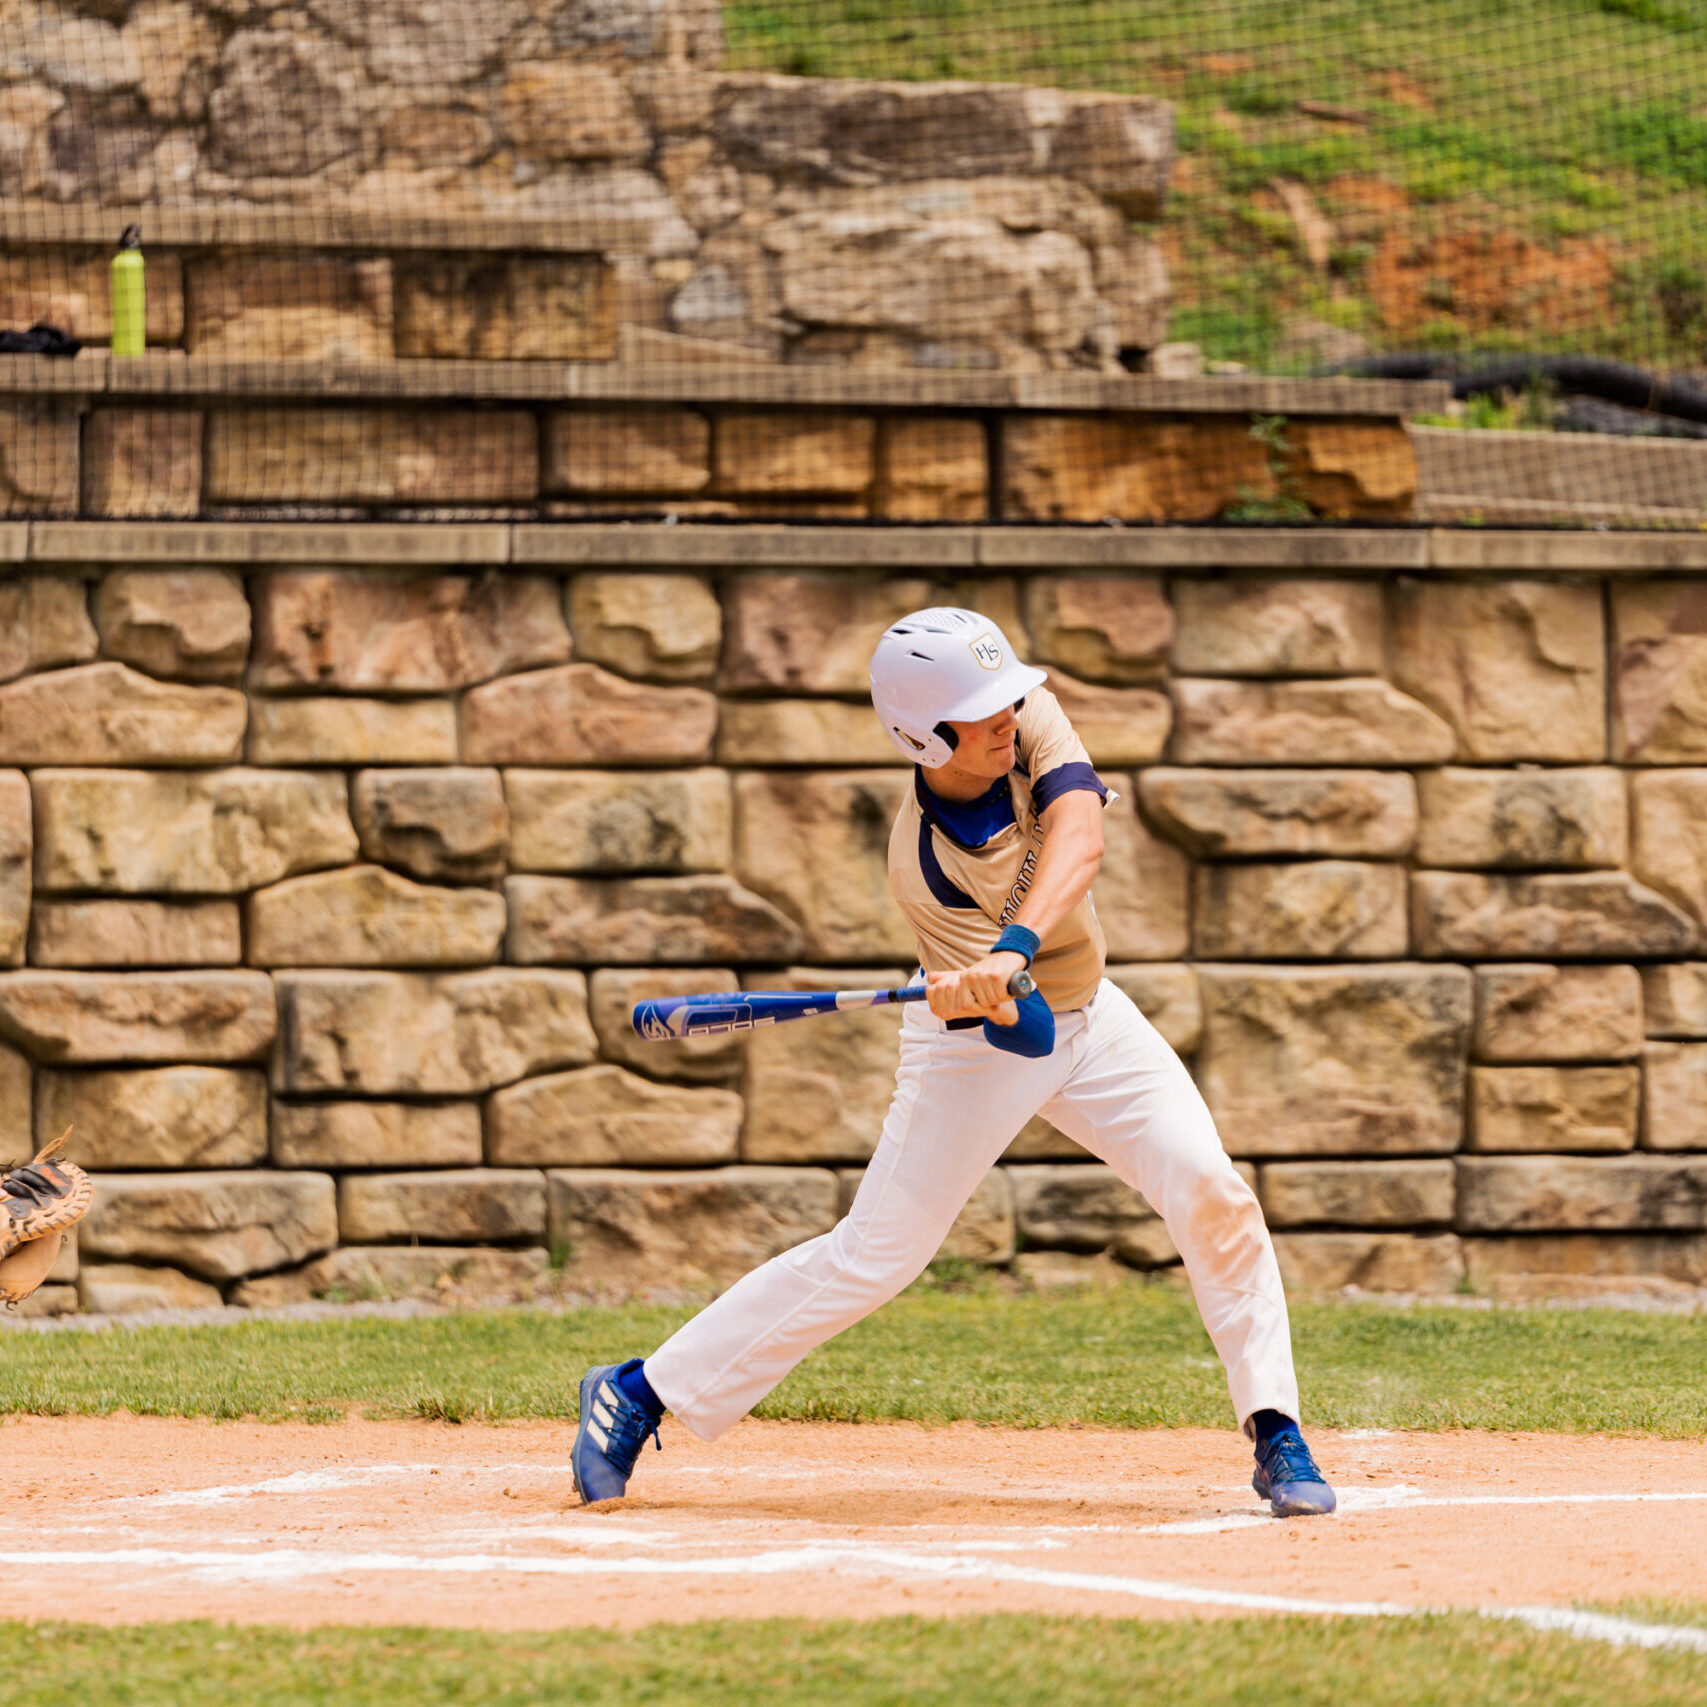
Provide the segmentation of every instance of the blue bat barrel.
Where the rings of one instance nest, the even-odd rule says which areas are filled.
[[[640,1037],[656,1041],[747,1031],[781,1022],[856,1007],[867,1007],[910,998],[898,991],[872,991],[864,992],[737,992],[662,998],[637,1004],[632,1013],[633,1028]]]
[[[890,989],[834,992],[738,991],[659,998],[635,1005],[630,1019],[635,1033],[649,1041],[671,1041],[691,1037],[741,1032],[821,1014],[923,1000],[927,991],[921,982]],[[1020,970],[1009,980],[1008,989],[1016,999],[1023,999],[1036,987],[1028,971]]]

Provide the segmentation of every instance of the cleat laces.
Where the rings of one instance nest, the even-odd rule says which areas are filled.
[[[1264,1455],[1263,1467],[1272,1483],[1326,1483],[1299,1431],[1289,1429],[1270,1439]]]
[[[638,1405],[624,1395],[608,1433],[608,1443],[602,1455],[625,1478],[630,1476],[647,1437],[651,1438],[657,1451],[662,1449],[658,1420],[651,1417]]]

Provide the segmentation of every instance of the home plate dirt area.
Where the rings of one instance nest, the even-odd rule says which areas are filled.
[[[0,1550],[11,1615],[126,1621],[197,1618],[306,1625],[372,1623],[525,1629],[730,1617],[936,1615],[1005,1610],[1152,1618],[1274,1611],[1378,1616],[1449,1607],[1617,1640],[1654,1641],[1654,1626],[1582,1615],[1582,1606],[1697,1598],[1707,1577],[1707,1453],[1700,1443],[1635,1438],[1315,1431],[1311,1439],[1342,1500],[1334,1518],[1275,1521],[1248,1488],[1249,1450],[1232,1430],[1133,1432],[751,1422],[709,1447],[666,1422],[662,1454],[647,1448],[627,1502],[580,1507],[567,1470],[571,1428],[558,1422],[486,1426],[352,1420],[319,1426],[119,1417],[17,1418],[0,1427]],[[1707,1649],[1707,1631],[1668,1630],[1668,1644]]]

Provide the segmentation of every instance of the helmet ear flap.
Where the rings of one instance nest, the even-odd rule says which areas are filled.
[[[949,723],[945,721],[936,723],[933,731],[947,746],[952,751],[958,747],[958,735]]]

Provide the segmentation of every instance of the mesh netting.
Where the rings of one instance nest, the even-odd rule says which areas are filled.
[[[404,0],[6,0],[0,18],[0,379],[0,510],[15,516],[144,517],[454,515],[954,522],[1453,521],[1699,526],[1707,512],[1707,12],[1702,0],[1308,0],[1296,5],[1137,0]]]

